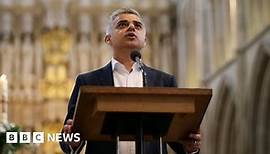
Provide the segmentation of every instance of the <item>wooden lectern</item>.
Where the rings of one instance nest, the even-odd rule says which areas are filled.
[[[150,140],[159,139],[160,148],[162,148],[162,139],[165,141],[179,141],[186,138],[190,131],[198,129],[202,120],[212,95],[212,89],[197,89],[175,88],[133,88],[111,87],[81,86],[74,116],[74,131],[80,133],[83,140],[101,141],[116,140],[118,144],[120,140],[136,140],[136,153],[142,154],[143,150],[144,140]]]

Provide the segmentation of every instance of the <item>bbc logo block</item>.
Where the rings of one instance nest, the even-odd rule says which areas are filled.
[[[31,139],[33,142],[34,143],[44,143],[44,132],[33,132],[33,135],[31,135],[31,132],[20,132],[19,134],[16,132],[7,132],[6,135],[6,143],[31,143]],[[34,138],[31,138],[32,137]]]
[[[6,143],[18,143],[18,133],[16,132],[7,132],[6,135]]]
[[[31,133],[29,132],[20,132],[19,135],[19,142],[22,143],[30,143],[31,139]]]
[[[44,143],[44,132],[33,132],[33,143]]]

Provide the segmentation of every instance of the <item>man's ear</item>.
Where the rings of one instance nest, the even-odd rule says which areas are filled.
[[[145,36],[144,44],[144,48],[147,44],[147,36]]]
[[[109,45],[111,45],[111,35],[110,34],[106,34],[104,38],[105,43]]]

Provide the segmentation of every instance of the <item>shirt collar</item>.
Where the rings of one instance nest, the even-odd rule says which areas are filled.
[[[119,70],[125,71],[124,70],[127,72],[127,71],[124,65],[118,61],[114,58],[112,57],[111,61],[112,67],[112,71]],[[137,63],[134,63],[132,67],[132,71],[136,70],[137,71],[139,72],[140,71],[139,67]]]

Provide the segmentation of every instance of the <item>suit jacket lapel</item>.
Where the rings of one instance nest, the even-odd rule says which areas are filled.
[[[110,62],[105,66],[103,67],[101,76],[100,77],[100,81],[101,79],[100,85],[107,86],[114,86],[113,75],[111,62]]]
[[[153,72],[149,67],[145,66],[144,65],[144,69],[147,75],[146,78],[148,86],[147,84],[147,86],[150,87],[154,87],[154,76]]]

